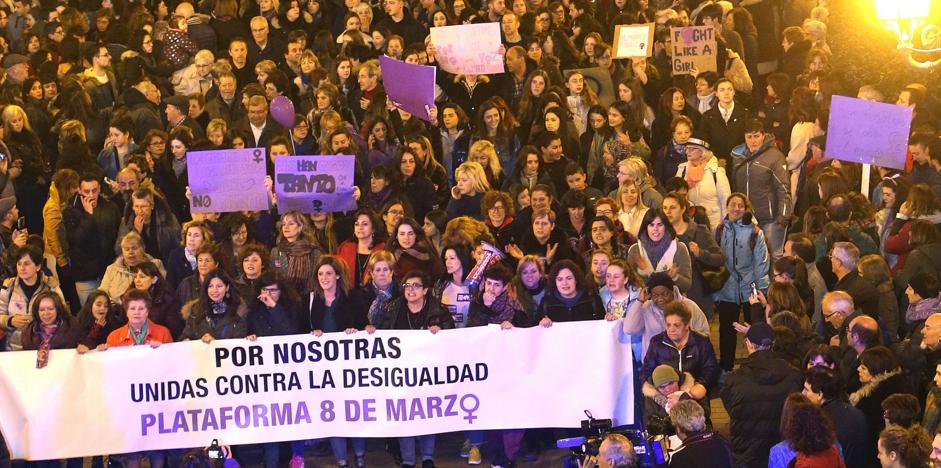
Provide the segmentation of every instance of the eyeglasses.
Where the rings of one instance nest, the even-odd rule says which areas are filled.
[[[596,211],[596,215],[604,216],[608,216],[613,215],[614,211],[609,209],[607,210],[598,210]]]
[[[421,283],[417,283],[413,282],[411,283],[403,283],[402,286],[403,289],[419,289],[424,288],[423,284]]]
[[[271,294],[278,293],[280,292],[280,289],[276,287],[265,287],[267,288],[262,288],[261,291]]]

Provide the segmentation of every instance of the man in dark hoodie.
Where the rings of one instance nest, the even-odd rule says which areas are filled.
[[[164,126],[161,119],[159,110],[160,94],[156,85],[143,76],[137,83],[125,89],[121,96],[128,114],[133,122],[133,133],[134,141],[143,142],[147,132],[153,129],[162,129]]]
[[[734,454],[737,463],[748,468],[766,467],[771,447],[780,441],[779,427],[782,405],[787,396],[802,389],[803,381],[800,371],[792,367],[784,360],[775,356],[771,350],[774,338],[773,329],[767,323],[761,322],[752,325],[746,334],[745,342],[749,355],[741,363],[739,368],[729,373],[720,396],[731,420],[730,431]]]

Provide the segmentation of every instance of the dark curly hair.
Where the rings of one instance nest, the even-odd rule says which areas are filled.
[[[832,447],[836,439],[835,433],[831,422],[824,414],[821,408],[814,404],[806,397],[800,393],[792,393],[785,401],[781,417],[780,430],[783,440],[787,442],[790,447],[800,453],[810,455],[822,452]]]

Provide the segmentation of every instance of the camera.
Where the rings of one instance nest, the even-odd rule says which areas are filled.
[[[662,440],[662,435],[648,435],[647,431],[625,427],[614,429],[611,419],[595,419],[587,409],[585,413],[588,419],[581,421],[582,436],[557,440],[557,448],[569,448],[571,453],[565,463],[566,468],[573,468],[578,466],[578,462],[583,461],[587,456],[598,456],[600,446],[607,435],[614,434],[620,434],[626,437],[632,444],[639,461],[639,466],[648,467],[665,467],[669,460],[668,454],[669,450]]]
[[[210,445],[207,449],[207,456],[211,459],[223,459],[225,456],[222,449],[219,444],[217,439],[213,439]]]

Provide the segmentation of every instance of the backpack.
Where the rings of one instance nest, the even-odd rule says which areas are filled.
[[[703,290],[708,293],[713,293],[721,290],[730,277],[731,273],[724,264],[716,267],[700,264],[700,267],[703,279]],[[753,229],[749,241],[750,248],[753,250],[757,243],[758,233],[760,230],[759,226],[753,225]],[[715,234],[716,243],[722,246],[721,242],[724,232],[724,222],[717,227]]]

